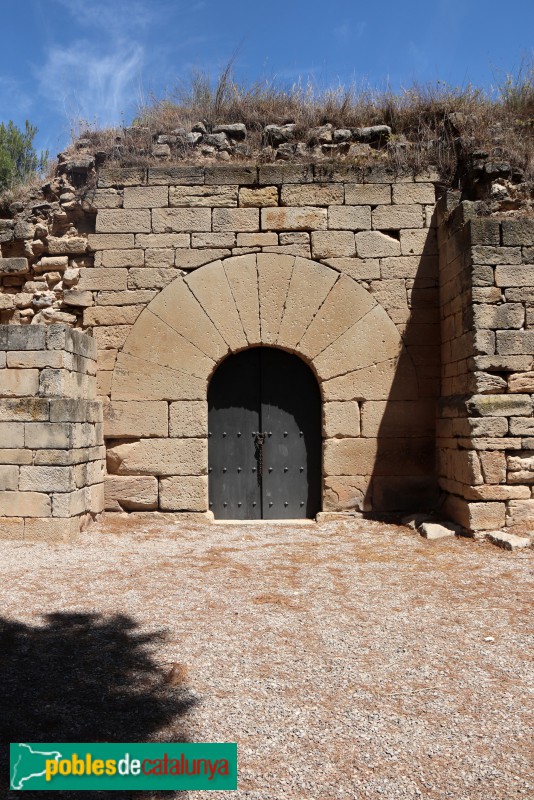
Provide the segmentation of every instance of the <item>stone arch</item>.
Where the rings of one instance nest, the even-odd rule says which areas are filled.
[[[171,420],[175,406],[188,414],[194,433],[189,434],[184,424],[178,433],[170,427],[168,439],[141,439],[136,443],[122,445],[116,473],[154,475],[160,480],[160,507],[164,510],[207,510],[207,490],[204,477],[207,470],[206,425],[207,389],[210,376],[226,355],[252,346],[269,345],[296,353],[313,368],[320,386],[323,403],[323,439],[324,509],[342,510],[369,505],[369,488],[379,450],[377,418],[390,398],[408,402],[418,397],[416,373],[396,326],[370,293],[352,278],[318,262],[292,255],[255,253],[215,261],[173,281],[154,298],[137,319],[117,359],[112,382],[110,414],[117,405],[123,414],[141,402],[168,403]],[[193,507],[182,499],[165,503],[165,488],[173,476],[187,476],[175,484],[202,478],[201,498]],[[365,408],[365,430],[360,426],[361,400]],[[172,437],[196,437],[188,446]],[[402,361],[402,378],[397,374]]]

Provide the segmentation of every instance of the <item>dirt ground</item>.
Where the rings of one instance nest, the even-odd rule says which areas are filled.
[[[0,563],[0,725],[3,741],[237,741],[239,750],[239,790],[234,796],[256,800],[328,800],[335,798],[422,798],[430,800],[507,800],[534,797],[532,749],[532,621],[533,551],[505,552],[487,543],[463,539],[429,542],[407,528],[358,519],[318,525],[205,525],[189,522],[162,523],[134,515],[109,519],[85,532],[73,545],[3,542]],[[171,795],[203,799],[229,796],[223,791]],[[0,796],[15,798],[7,789],[5,751]],[[171,682],[164,680],[175,664]]]

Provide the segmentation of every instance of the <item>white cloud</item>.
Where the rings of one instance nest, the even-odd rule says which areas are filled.
[[[137,99],[144,58],[144,49],[140,44],[133,42],[115,42],[105,49],[95,47],[94,42],[78,41],[67,47],[52,46],[47,52],[46,62],[38,70],[39,89],[42,96],[65,112],[71,123],[81,119],[88,122],[97,122],[100,126],[118,125],[121,120],[121,113],[128,114]]]
[[[27,114],[33,106],[32,99],[22,88],[20,82],[13,78],[8,76],[0,76],[0,106],[4,117],[13,119]]]

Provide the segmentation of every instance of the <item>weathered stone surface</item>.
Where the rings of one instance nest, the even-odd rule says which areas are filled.
[[[518,373],[509,375],[508,380],[508,390],[512,393],[534,393],[534,372],[526,372],[522,373]]]
[[[520,304],[507,303],[500,305],[474,305],[474,323],[477,328],[487,328],[500,329],[515,328],[519,329],[524,325],[525,315],[524,307]]]
[[[172,208],[170,209],[154,209],[152,212],[152,226],[153,232],[159,234],[181,232],[211,231],[211,208]],[[135,232],[150,232],[150,226],[148,229],[140,228]]]
[[[409,438],[385,439],[379,442],[375,439],[353,438],[326,440],[324,451],[324,475],[352,476],[356,473],[362,475],[411,477],[422,476],[428,477],[434,471],[434,443],[431,439]]]
[[[266,208],[261,210],[261,228],[263,231],[276,230],[296,230],[313,231],[327,228],[327,210],[314,207],[303,207],[299,208],[291,207],[286,208]]]
[[[290,349],[295,348],[304,335],[308,327],[338,278],[338,273],[333,270],[310,260],[296,257],[287,294],[284,311],[278,334],[277,343]]]
[[[200,378],[209,375],[214,365],[213,360],[206,355],[149,309],[145,309],[140,316],[123,346],[123,352],[139,358],[143,358],[161,366],[183,372]],[[97,333],[103,329],[97,329]]]
[[[128,250],[126,249],[110,250],[101,251],[101,257],[96,262],[98,266],[107,267],[139,267],[144,265],[145,261],[145,257],[143,251],[138,249]]]
[[[148,268],[144,267],[139,269],[133,269],[129,271],[128,280],[128,286],[132,289],[160,289],[165,287],[179,276],[175,268]]]
[[[256,261],[256,256],[252,254],[226,259],[223,264],[226,275],[239,315],[249,345],[261,344],[258,280]]]
[[[63,297],[64,303],[67,305],[79,308],[88,308],[93,305],[93,294],[89,291],[82,291],[72,290],[70,291],[65,291]]]
[[[323,387],[324,400],[383,400],[387,399],[408,400],[418,397],[418,386],[417,377],[413,363],[406,355],[406,351],[401,350],[401,359],[393,359],[352,371],[345,375],[325,381]]]
[[[278,189],[274,186],[266,186],[259,188],[241,188],[239,191],[239,207],[269,207],[278,206]]]
[[[134,247],[134,233],[116,234],[88,234],[88,249],[92,251],[111,249],[130,249]]]
[[[504,527],[505,523],[506,510],[506,506],[504,502],[469,502],[461,498],[453,496],[448,496],[443,507],[443,512],[465,528],[470,531],[478,531],[491,530]]]
[[[5,448],[24,448],[24,427],[23,423],[17,422],[0,422],[0,447]],[[2,405],[6,401],[1,401]]]
[[[216,233],[193,233],[191,236],[191,246],[194,248],[234,248],[236,245],[236,233],[232,232],[218,232]]]
[[[367,476],[327,476],[324,482],[324,490],[323,507],[325,511],[339,512],[356,510],[361,511],[371,510],[370,498],[368,498],[369,487],[371,479]]]
[[[92,326],[125,325],[130,325],[134,323],[143,309],[141,304],[136,306],[97,306],[87,309],[84,313],[84,324]]]
[[[323,404],[323,435],[327,438],[334,438],[357,437],[360,435],[360,411],[358,403],[354,401],[348,401],[346,402],[331,402]]]
[[[87,246],[87,239],[84,237],[68,236],[60,237],[48,236],[47,239],[48,252],[50,255],[73,254],[78,254],[85,253]],[[111,212],[112,213],[120,213],[116,211]]]
[[[145,187],[125,187],[123,205],[124,209],[144,209],[158,207],[166,207],[169,203],[169,189],[165,186],[149,186]]]
[[[405,228],[423,228],[423,215],[420,206],[408,205],[396,205],[394,206],[378,206],[372,210],[372,227],[376,230],[391,230]]]
[[[427,204],[431,205],[435,202],[436,196],[436,191],[434,185],[430,183],[399,183],[392,186],[392,196],[393,204]]]
[[[376,304],[370,294],[362,287],[354,281],[343,274],[337,281],[316,314],[299,344],[301,352],[313,359],[373,308]]]
[[[140,438],[149,437],[168,437],[168,407],[166,402],[128,402],[114,401],[104,405],[104,436],[111,438],[118,438],[135,436]]]
[[[39,384],[39,373],[37,369],[6,369],[2,370],[0,386],[0,397],[16,397],[33,396],[38,394]]]
[[[201,303],[196,298],[185,281],[181,277],[160,292],[150,305],[150,311],[176,330],[185,338],[191,342],[200,350],[214,360],[217,361],[228,352],[228,346]]]
[[[68,466],[20,466],[20,472],[19,487],[21,491],[53,492],[68,492],[76,489],[73,467]]]
[[[382,307],[376,305],[367,314],[329,346],[314,358],[314,365],[320,377],[324,380],[348,373],[375,363],[395,358],[400,354],[402,343],[397,329]]]
[[[229,231],[250,232],[259,231],[259,210],[255,208],[239,208],[235,209],[213,209],[213,232],[219,232]]]
[[[9,540],[14,540],[22,542],[24,539],[24,519],[21,517],[7,517],[3,518],[0,518],[0,540],[8,539]]]
[[[158,480],[152,476],[127,476],[107,475],[105,481],[105,511],[120,511],[155,510],[158,506]]]
[[[19,467],[14,465],[0,465],[0,491],[15,491],[18,489],[19,475]]]
[[[81,276],[77,287],[79,291],[100,291],[104,290],[113,291],[118,291],[127,289],[128,270],[124,268],[85,268],[81,270]]]
[[[235,302],[222,263],[218,261],[197,270],[186,278],[185,282],[230,348],[237,349],[247,346],[247,341]]]
[[[204,401],[181,401],[171,403],[169,410],[169,433],[170,437],[186,438],[207,437],[207,403]]]
[[[178,186],[170,188],[169,197],[169,206],[174,207],[236,207],[238,200],[238,186],[213,186]]]
[[[366,231],[357,233],[355,238],[357,253],[360,258],[377,258],[387,256],[396,256],[400,255],[401,249],[400,242],[393,237],[378,231]]]
[[[356,255],[355,234],[351,231],[335,231],[315,231],[311,233],[312,256],[319,259],[324,258],[329,258],[338,256],[351,257]]]
[[[344,191],[342,184],[306,184],[304,185],[283,185],[281,192],[281,204],[284,206],[328,206],[334,204],[344,204]]]
[[[518,395],[476,395],[468,399],[466,406],[470,415],[475,416],[530,416],[532,412],[532,398],[527,395]]]
[[[495,266],[495,282],[498,287],[529,287],[534,286],[534,265],[513,265]],[[502,248],[495,248],[499,250]],[[520,261],[516,263],[520,264]]]
[[[26,447],[34,449],[45,448],[59,448],[57,449],[69,448],[71,444],[71,425],[67,423],[35,422],[35,423],[25,423],[25,441]]]
[[[160,506],[162,510],[173,511],[196,511],[200,512],[208,510],[208,489],[207,478],[203,476],[194,477],[184,476],[176,477],[162,478],[160,482]]]
[[[6,491],[0,493],[0,517],[46,517],[51,516],[51,504],[49,496],[38,492],[26,491]]]
[[[230,249],[219,249],[182,250],[175,250],[175,266],[184,270],[191,270],[198,267],[231,255]]]
[[[12,257],[10,258],[0,258],[0,275],[23,275],[29,271],[28,259],[21,257]]]
[[[345,186],[345,203],[348,205],[366,205],[373,206],[391,203],[391,186],[388,184],[357,184],[347,183]]]
[[[529,531],[534,531],[534,499],[529,500],[513,500],[508,503],[506,521],[507,526],[516,526]],[[498,528],[503,526],[494,526]]]
[[[139,400],[137,401],[204,399],[207,391],[207,380],[198,378],[180,371],[165,368],[143,358],[139,358],[123,353],[119,353],[113,376],[111,395],[113,400]]]
[[[117,446],[113,450],[120,460],[116,473],[120,475],[166,475],[173,476],[184,475],[197,476],[204,475],[207,470],[207,439],[186,439],[172,438],[170,439],[144,439],[137,443]]]
[[[380,401],[367,401],[362,404],[362,436],[369,438],[388,437],[423,436],[433,436],[435,431],[435,418],[436,414],[435,403],[433,399],[402,401],[392,400],[388,402]]]
[[[499,531],[488,531],[485,536],[494,544],[506,550],[511,551],[526,548],[531,546],[531,541],[530,537],[522,537],[512,534]]]
[[[263,343],[272,344],[276,342],[283,314],[295,260],[294,256],[271,254],[258,254],[257,259],[261,338]]]
[[[453,523],[447,523],[423,522],[419,528],[419,531],[422,537],[431,540],[437,540],[445,538],[451,538],[461,532],[461,528]]]

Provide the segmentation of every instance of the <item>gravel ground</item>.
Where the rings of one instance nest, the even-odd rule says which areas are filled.
[[[507,553],[489,544],[460,539],[429,542],[407,528],[360,520],[308,525],[162,523],[134,515],[106,521],[86,532],[72,546],[3,542],[0,569],[1,634],[0,641],[0,723],[4,741],[144,741],[148,740],[237,741],[239,748],[239,790],[234,796],[256,800],[355,798],[424,798],[430,800],[507,800],[534,797],[530,702],[534,679],[529,612],[532,598],[532,552]],[[229,796],[223,792],[194,792],[190,797],[211,799]],[[1,796],[16,798],[3,784]],[[175,664],[171,684],[164,679]]]

